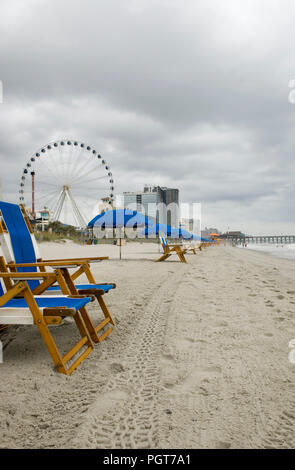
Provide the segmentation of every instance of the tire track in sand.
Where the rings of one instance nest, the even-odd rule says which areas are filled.
[[[92,405],[85,417],[84,423],[79,427],[78,432],[70,446],[84,448],[156,448],[159,440],[159,422],[160,406],[158,400],[160,388],[160,368],[159,359],[163,345],[163,340],[170,308],[173,303],[173,298],[183,275],[183,269],[179,269],[165,281],[153,296],[142,314],[142,318],[134,332],[123,358],[118,362],[111,365],[113,373],[103,392]]]

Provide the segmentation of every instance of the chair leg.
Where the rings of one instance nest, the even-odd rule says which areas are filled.
[[[172,255],[170,254],[172,253],[164,253],[161,257],[156,260],[156,262],[160,262],[165,260]]]
[[[57,371],[70,375],[79,365],[90,353],[93,349],[93,344],[89,335],[89,333],[82,319],[80,312],[79,311],[75,313],[74,318],[76,324],[81,336],[81,340],[62,358],[63,363],[60,369],[59,367]],[[87,348],[74,362],[69,368],[65,368],[64,366],[83,346],[87,346]]]
[[[108,308],[105,303],[102,295],[99,295],[97,298],[101,308],[105,316],[105,318],[108,318],[110,323],[113,325],[115,325],[115,324],[112,318],[111,314],[108,309]]]
[[[41,319],[40,323],[37,323],[37,327],[44,342],[55,365],[59,372],[63,373],[67,375],[67,373],[65,365],[59,352],[55,342],[53,338],[45,321],[43,322]]]
[[[81,335],[81,339],[76,343],[74,347],[63,356],[59,352],[55,342],[44,319],[44,320],[37,324],[38,329],[43,340],[55,365],[58,372],[66,375],[70,375],[91,352],[93,349],[93,345],[86,329],[80,316],[78,311],[74,317],[75,321]],[[86,350],[69,366],[67,366],[67,362],[71,360],[75,354],[76,354],[86,345]]]
[[[73,316],[80,334],[81,338],[71,350],[63,356],[61,356],[46,322],[46,318],[42,314],[32,294],[29,290],[23,292],[23,294],[32,314],[35,323],[45,344],[54,363],[57,369],[57,371],[66,375],[71,375],[72,373],[78,366],[90,353],[93,349],[93,345],[89,336],[89,334],[84,324],[79,312],[75,312]],[[75,360],[71,366],[67,367],[67,362],[74,357],[73,356],[79,352],[82,347],[87,347],[85,351]],[[62,316],[62,313],[58,313],[58,317]],[[54,316],[53,312],[50,316]]]
[[[111,333],[112,329],[111,327],[104,333],[99,337],[98,332],[104,328],[108,323],[114,324],[110,313],[102,297],[101,291],[99,291],[96,289],[82,290],[78,291],[67,269],[62,267],[57,274],[58,280],[63,293],[75,295],[79,294],[86,295],[89,293],[97,298],[98,302],[103,313],[105,317],[105,320],[95,327],[93,324],[85,307],[82,307],[80,310],[81,315],[93,342],[97,343],[101,342]]]
[[[186,260],[183,253],[181,252],[177,252],[177,254],[179,258],[182,263],[186,263]]]
[[[184,250],[180,248],[174,248],[175,253],[177,254],[181,262],[186,263],[186,260],[184,255],[187,251],[186,249]]]
[[[114,325],[114,322],[110,313],[105,303],[102,295],[97,295],[97,299],[106,319],[100,323],[95,329],[95,330],[97,334],[108,324]],[[98,337],[99,342],[101,342],[111,333],[113,329],[111,325],[102,335]]]

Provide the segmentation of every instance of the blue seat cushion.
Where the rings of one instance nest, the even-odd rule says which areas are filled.
[[[37,305],[41,308],[54,308],[61,307],[72,308],[78,310],[84,306],[91,301],[90,297],[77,298],[59,297],[50,296],[46,297],[42,296],[43,297],[35,297]],[[0,308],[29,308],[25,299],[23,298],[19,298],[15,299],[11,299],[3,305]]]
[[[106,294],[109,290],[110,290],[114,288],[114,285],[112,284],[77,284],[79,285],[75,285],[75,286],[77,290],[96,289],[104,290]],[[52,286],[47,289],[49,291],[60,291],[60,287],[58,286]]]

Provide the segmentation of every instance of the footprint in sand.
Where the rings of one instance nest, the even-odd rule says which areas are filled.
[[[194,343],[195,341],[195,339],[193,338],[185,338],[185,342],[186,341],[190,343]]]
[[[174,388],[175,387],[175,383],[173,382],[167,382],[167,381],[163,384],[164,388],[165,388],[169,390]]]
[[[168,362],[175,362],[174,357],[173,358],[172,354],[166,353],[168,354],[163,353],[162,356],[163,359]]]
[[[214,449],[229,449],[231,446],[232,445],[228,442],[221,441],[217,441],[213,446]]]
[[[217,366],[211,366],[203,370],[203,372],[211,374],[220,374],[222,371],[221,367]]]
[[[205,387],[201,386],[200,385],[199,390],[200,394],[204,396],[208,396],[209,394],[209,392]]]
[[[225,321],[218,321],[220,322],[216,322],[216,326],[219,327],[227,327],[228,325],[229,324]]]
[[[120,373],[124,371],[125,370],[123,365],[119,363],[113,363],[110,365],[110,369],[115,373]]]
[[[281,300],[285,298],[283,295],[278,295],[277,298]]]

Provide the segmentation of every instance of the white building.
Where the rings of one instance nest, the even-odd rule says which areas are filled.
[[[146,185],[142,191],[130,192],[125,192],[121,195],[119,197],[120,202],[124,208],[128,208],[144,214],[152,220],[153,222],[167,224],[172,226],[178,228],[179,224],[179,190],[165,187]]]

